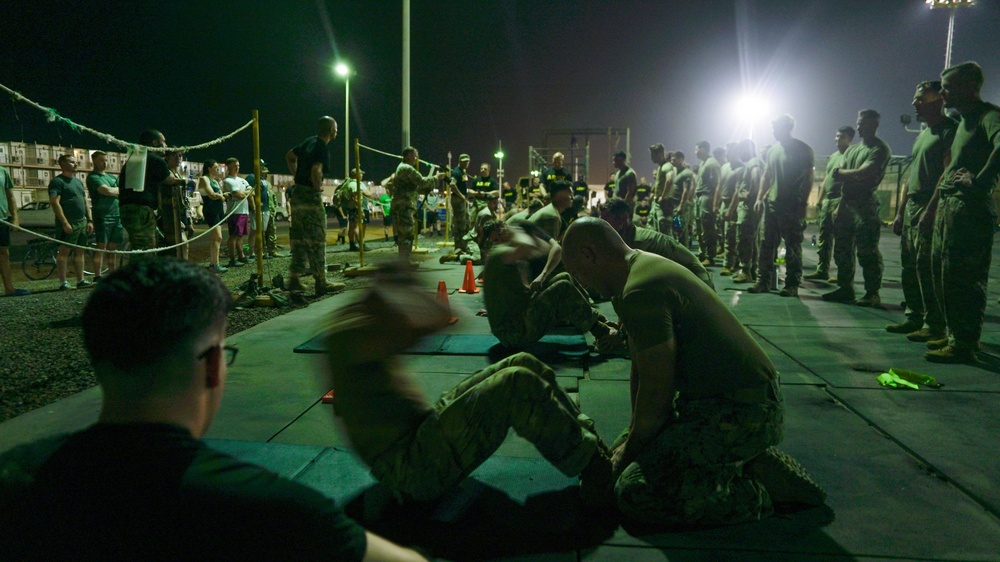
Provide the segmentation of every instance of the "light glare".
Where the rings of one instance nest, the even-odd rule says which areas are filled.
[[[349,75],[350,71],[349,67],[343,63],[337,63],[334,69],[337,75],[341,77],[346,77]]]

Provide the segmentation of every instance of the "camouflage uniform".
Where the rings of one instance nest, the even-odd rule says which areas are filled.
[[[153,249],[157,247],[156,232],[156,218],[154,209],[145,205],[133,204],[121,204],[120,213],[122,225],[129,236],[129,241],[132,250]]]
[[[318,286],[325,283],[325,270],[326,215],[320,192],[311,186],[296,185],[291,198],[291,223],[289,231],[291,254],[290,273],[294,276],[307,272],[312,274]]]
[[[759,187],[752,179],[754,170],[760,171],[764,164],[759,158],[753,158],[743,166],[743,175],[737,185],[738,199],[736,226],[737,262],[743,272],[756,279],[760,246],[758,237],[761,218],[753,207],[753,203],[757,198]]]
[[[686,400],[681,395],[676,402],[676,417],[640,452],[636,461],[627,466],[615,484],[615,492],[621,512],[634,521],[654,525],[687,524],[708,525],[733,524],[763,519],[773,512],[770,496],[759,482],[742,474],[746,462],[783,440],[783,403],[777,382],[761,387],[737,391],[716,397]],[[624,442],[624,434],[617,442]]]
[[[416,219],[415,215],[418,193],[427,193],[436,187],[438,181],[433,176],[424,177],[412,166],[402,161],[396,169],[391,204],[391,213],[393,217],[395,230],[400,248],[413,246]]]
[[[838,270],[838,287],[853,289],[855,270],[855,253],[863,272],[865,291],[870,294],[879,292],[884,268],[882,256],[878,246],[882,227],[879,212],[879,203],[874,195],[885,174],[892,153],[887,144],[876,136],[870,144],[863,141],[850,147],[844,155],[844,169],[855,170],[868,162],[879,169],[876,175],[862,182],[844,181],[842,187],[843,191],[834,222],[835,245],[833,254]]]
[[[476,241],[475,231],[466,233],[460,240],[456,240],[455,249],[454,251],[443,255],[439,260],[442,264],[451,262],[463,264],[470,259],[474,265],[482,265],[483,261],[483,253],[479,245]]]
[[[743,164],[739,163],[735,169],[731,167],[720,188],[722,192],[718,221],[720,225],[720,236],[725,254],[724,267],[732,271],[736,270],[738,263],[736,218],[729,219],[728,216],[733,196],[738,182],[743,173]],[[727,163],[728,167],[732,165]]]
[[[278,189],[274,188],[271,191],[268,203],[268,211],[270,218],[267,222],[266,228],[263,235],[266,254],[271,255],[275,254],[277,245],[276,224],[277,219],[276,210],[277,203],[276,200],[279,195]]]
[[[714,261],[718,242],[716,228],[716,215],[714,211],[714,199],[716,190],[720,189],[720,165],[714,157],[709,157],[700,166],[697,180],[695,210],[697,218],[697,233],[699,245],[699,257],[704,260]]]
[[[506,438],[511,427],[520,436],[532,443],[543,456],[566,476],[578,475],[587,465],[600,443],[593,424],[558,385],[552,369],[529,354],[519,353],[474,374],[440,397],[425,420],[410,434],[370,461],[372,474],[398,498],[425,501],[436,499],[458,484],[496,451]]]
[[[471,229],[468,206],[468,202],[453,195],[451,199],[452,213],[452,239],[458,243]]]
[[[826,167],[826,174],[824,180],[823,196],[818,214],[818,225],[819,231],[817,245],[818,258],[817,273],[828,275],[834,241],[833,234],[833,211],[839,206],[841,194],[841,183],[833,181],[833,170],[839,168],[843,161],[843,153],[837,151],[830,156]]]

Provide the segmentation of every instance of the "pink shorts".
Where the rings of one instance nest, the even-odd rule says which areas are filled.
[[[229,217],[227,222],[229,235],[234,237],[247,236],[249,231],[248,222],[248,214],[234,214]]]

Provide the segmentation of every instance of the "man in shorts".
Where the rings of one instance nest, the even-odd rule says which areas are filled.
[[[84,185],[75,175],[77,164],[75,158],[68,154],[63,154],[57,159],[62,172],[51,180],[48,187],[49,198],[55,217],[56,237],[67,245],[60,245],[57,257],[57,273],[60,281],[59,290],[65,290],[70,288],[67,278],[67,268],[68,256],[73,249],[70,245],[78,246],[74,254],[76,284],[78,288],[89,286],[92,282],[84,278],[85,249],[79,248],[89,246],[88,236],[95,231],[91,211],[87,204]]]
[[[9,253],[11,227],[5,224],[0,224],[0,273],[4,286],[4,296],[24,296],[30,294],[30,291],[23,289],[15,289],[10,268]],[[13,184],[10,173],[6,168],[0,166],[0,189],[4,193],[0,197],[0,218],[15,226],[19,226],[19,220],[17,214],[17,208],[13,194]]]
[[[240,267],[250,262],[244,254],[243,239],[249,232],[249,207],[247,198],[252,192],[251,188],[245,179],[239,177],[240,163],[235,157],[227,158],[227,176],[223,182],[223,192],[229,194],[231,205],[235,205],[236,209],[229,217],[227,222],[229,235],[227,242],[230,259],[227,267]]]
[[[97,248],[93,257],[95,280],[99,279],[104,270],[105,254],[99,250],[107,249],[114,251],[124,242],[124,231],[120,221],[118,194],[118,178],[105,172],[107,165],[107,154],[102,151],[95,151],[92,156],[93,171],[87,175],[86,182],[92,204],[92,212]],[[117,265],[117,255],[109,254],[107,258],[108,274],[113,273]]]

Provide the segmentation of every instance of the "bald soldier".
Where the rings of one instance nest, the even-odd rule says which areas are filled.
[[[696,255],[672,238],[647,228],[636,226],[632,221],[627,203],[623,199],[615,198],[601,205],[601,218],[609,223],[615,231],[619,234],[630,248],[652,253],[671,260],[685,267],[712,289],[715,290],[710,274]]]
[[[626,336],[632,360],[630,380],[632,417],[628,429],[611,448],[616,500],[624,516],[641,523],[656,525],[685,524],[708,525],[741,523],[767,517],[777,508],[791,504],[820,505],[826,496],[791,457],[774,448],[783,438],[783,402],[777,372],[763,350],[716,294],[685,268],[667,259],[630,249],[606,221],[586,217],[575,222],[565,234],[564,266],[589,289],[611,299]]]

